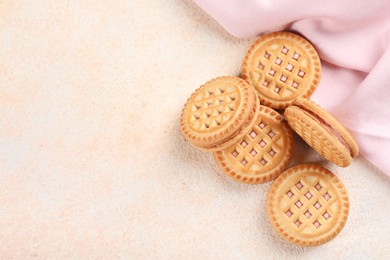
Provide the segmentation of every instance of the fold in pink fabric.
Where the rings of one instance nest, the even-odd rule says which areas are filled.
[[[308,38],[315,46],[322,61],[322,76],[320,84],[311,99],[319,104],[330,112],[352,132],[359,145],[361,154],[389,176],[390,174],[390,5],[390,0],[348,0],[330,1],[308,0],[213,0],[193,0],[222,25],[225,29],[236,37],[249,38],[268,32],[287,29],[296,31]]]

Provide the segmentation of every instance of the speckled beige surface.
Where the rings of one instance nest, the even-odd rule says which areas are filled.
[[[273,232],[265,217],[265,197],[270,184],[251,186],[234,183],[218,169],[211,155],[197,151],[185,142],[179,131],[180,110],[193,90],[206,81],[217,76],[238,74],[245,52],[252,41],[232,38],[189,0],[155,1],[48,1],[6,0],[0,2],[0,258],[5,259],[117,259],[206,259],[315,258],[390,258],[390,179],[360,157],[348,168],[342,169],[325,162],[300,141],[293,164],[317,161],[338,174],[349,192],[351,205],[350,216],[345,228],[334,240],[318,248],[300,248],[283,241]]]

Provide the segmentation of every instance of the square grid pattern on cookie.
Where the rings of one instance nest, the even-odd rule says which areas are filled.
[[[261,87],[268,88],[268,90],[282,97],[289,96],[296,92],[301,85],[308,72],[306,66],[303,65],[308,63],[308,59],[299,51],[287,45],[281,45],[274,49],[268,48],[260,55],[257,68],[261,73],[265,75],[259,83]]]
[[[237,101],[238,95],[238,91],[236,87],[230,86],[220,86],[210,89],[206,90],[201,93],[197,96],[193,102],[192,109],[191,124],[196,128],[202,130],[211,129],[219,126],[230,119],[234,113],[236,108]]]
[[[268,124],[264,121],[260,121],[260,123],[255,125],[252,129],[235,147],[231,154],[244,168],[253,170],[260,169],[268,166],[273,159],[282,149],[280,146],[281,135],[278,130],[274,129]]]
[[[289,219],[299,232],[303,232],[316,233],[321,232],[321,228],[325,227],[328,222],[336,218],[336,212],[332,209],[331,205],[337,202],[337,198],[326,186],[326,185],[317,178],[300,178],[283,196],[282,200],[287,200],[287,203],[282,203],[282,205],[286,205],[281,214],[285,214],[288,219]]]

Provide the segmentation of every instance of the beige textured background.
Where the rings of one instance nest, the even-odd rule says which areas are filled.
[[[192,91],[206,81],[217,76],[238,74],[241,61],[251,41],[232,38],[189,0],[158,1],[92,0],[57,1],[25,0],[2,0],[0,4],[0,259],[80,259],[117,259],[244,259],[305,257],[340,258],[390,258],[390,179],[360,157],[349,168],[343,169],[328,164],[299,141],[293,164],[318,161],[339,175],[350,193],[351,211],[346,227],[332,242],[317,248],[300,248],[283,241],[270,229],[264,213],[265,197],[270,184],[252,186],[236,184],[222,174],[213,161],[211,155],[197,151],[187,144],[180,135],[178,120],[181,108]]]

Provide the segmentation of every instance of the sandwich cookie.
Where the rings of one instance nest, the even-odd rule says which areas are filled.
[[[214,152],[214,157],[217,163],[224,173],[235,180],[243,183],[252,184],[263,183],[275,179],[280,173],[284,171],[290,161],[293,147],[293,137],[290,129],[281,115],[272,109],[268,107],[260,105],[259,113],[254,126],[247,133],[247,134],[233,145],[221,151]]]
[[[327,242],[332,239],[341,231],[345,224],[349,213],[349,199],[345,187],[335,175],[326,169],[318,165],[311,164],[301,165],[290,168],[281,174],[273,183],[270,188],[267,198],[267,216],[272,226],[282,238],[301,246],[317,246]]]
[[[226,76],[214,79],[208,82],[195,91],[187,101],[182,111],[181,118],[181,129],[186,139],[192,144],[201,150],[210,151],[221,150],[233,144],[239,139],[243,137],[253,126],[257,117],[259,102],[256,94],[251,86],[243,80],[237,77]]]
[[[345,167],[351,164],[353,158],[357,156],[360,151],[356,142],[349,132],[331,115],[315,103],[307,99],[302,99],[300,98],[295,101],[292,106],[286,108],[284,115],[288,123],[295,132],[303,138],[303,140],[325,158],[338,166]]]
[[[292,103],[294,99],[301,97],[306,98],[310,97],[319,83],[321,74],[321,66],[319,57],[312,44],[302,37],[296,34],[289,32],[274,32],[261,37],[252,45],[243,61],[242,70],[242,78],[252,85],[260,95],[260,103],[275,109],[283,109]]]

